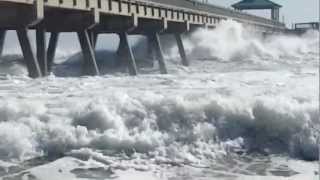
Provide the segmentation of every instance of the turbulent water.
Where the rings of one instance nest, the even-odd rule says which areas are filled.
[[[192,65],[186,68],[181,65],[176,47],[166,48],[166,59],[169,75],[159,75],[157,63],[152,66],[151,59],[143,60],[143,39],[136,47],[140,75],[136,77],[127,76],[125,69],[110,67],[115,64],[113,52],[98,50],[97,57],[100,66],[105,75],[94,77],[78,77],[81,67],[81,57],[68,48],[59,49],[57,63],[54,68],[54,73],[48,77],[39,79],[29,79],[20,55],[15,55],[16,50],[9,49],[0,62],[1,77],[0,84],[0,175],[2,180],[23,179],[55,180],[62,179],[110,179],[125,180],[129,179],[166,180],[210,180],[214,179],[231,180],[265,180],[274,179],[313,180],[317,179],[317,162],[318,157],[317,138],[319,136],[318,85],[319,32],[309,32],[299,37],[279,35],[264,38],[232,21],[222,22],[215,30],[200,30],[183,39]]]

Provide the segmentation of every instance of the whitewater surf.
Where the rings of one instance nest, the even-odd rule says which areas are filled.
[[[58,60],[52,75],[46,78],[30,79],[19,54],[13,45],[6,49],[6,55],[0,59],[1,68],[0,85],[0,175],[2,180],[21,179],[55,180],[60,179],[76,180],[89,179],[108,179],[125,180],[129,179],[168,180],[203,180],[222,179],[279,180],[283,179],[298,180],[316,180],[318,172],[317,162],[318,156],[317,138],[319,134],[318,89],[319,32],[308,32],[301,36],[276,35],[267,37],[256,35],[238,23],[231,21],[224,21],[214,30],[199,30],[184,40],[191,66],[187,67],[182,66],[176,48],[167,48],[166,53],[169,75],[159,75],[157,63],[152,67],[144,67],[140,61],[139,76],[131,77],[124,72],[111,71],[112,68],[105,67],[105,74],[101,76],[79,77],[81,58],[76,51],[67,45],[58,51]],[[97,57],[101,64],[110,65],[115,56],[112,50],[98,49]],[[146,49],[138,39],[135,53]]]

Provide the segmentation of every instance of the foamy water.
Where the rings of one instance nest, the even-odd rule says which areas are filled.
[[[98,77],[67,77],[64,70],[72,70],[72,76],[80,72],[80,59],[77,55],[70,58],[63,53],[58,56],[63,63],[55,66],[55,75],[35,80],[26,77],[26,71],[17,56],[5,56],[2,60],[1,72],[12,72],[1,75],[0,92],[0,174],[3,179],[139,179],[233,179],[312,179],[316,179],[317,164],[313,161],[318,158],[317,138],[319,134],[318,89],[319,32],[309,32],[301,37],[287,36],[272,36],[264,39],[247,31],[239,24],[230,21],[222,23],[216,30],[199,30],[190,37],[184,40],[191,62],[191,67],[181,67],[175,46],[166,54],[169,71],[169,75],[159,75],[157,67],[140,67],[141,75],[132,78],[125,73],[111,73],[109,68],[102,68],[109,73]],[[109,53],[98,51],[98,61],[112,61],[114,55]]]

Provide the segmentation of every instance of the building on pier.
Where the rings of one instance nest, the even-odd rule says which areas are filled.
[[[269,0],[243,0],[239,2],[232,5],[233,8],[237,10],[255,10],[262,9],[260,10],[266,9],[270,9],[271,11],[271,19],[277,21],[281,20],[280,19],[280,9],[282,6]]]
[[[292,29],[287,30],[287,33],[294,34],[302,35],[303,34],[307,32],[308,31],[320,31],[320,23],[318,22],[306,22],[302,23],[297,23],[293,25]]]

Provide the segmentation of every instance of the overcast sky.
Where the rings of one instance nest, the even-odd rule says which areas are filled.
[[[283,16],[287,25],[291,26],[292,23],[301,22],[319,21],[319,0],[273,0],[274,2],[279,4],[283,6],[281,9],[280,14],[280,18],[282,22]],[[225,6],[229,6],[234,3],[235,3],[241,0],[208,0],[212,3],[218,5]],[[270,17],[270,13],[266,11],[262,10],[261,12],[253,11],[251,12],[254,14],[267,17],[269,18]]]

